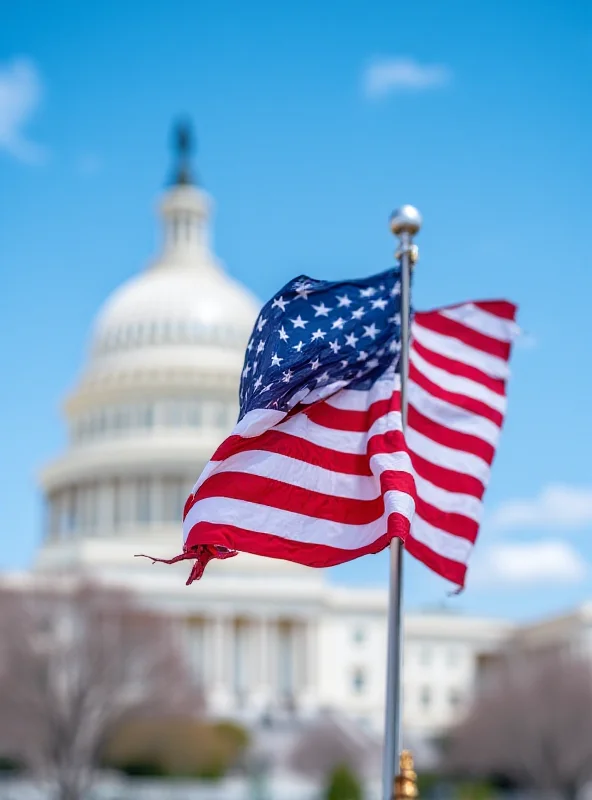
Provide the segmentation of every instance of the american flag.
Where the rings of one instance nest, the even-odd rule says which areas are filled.
[[[385,548],[395,535],[403,539],[409,552],[448,579],[462,586],[469,554],[477,533],[482,499],[505,407],[505,383],[515,308],[507,303],[473,303],[415,315],[410,361],[408,427],[404,438],[401,424],[399,358],[401,345],[400,270],[396,268],[365,279],[336,282],[321,281],[302,276],[290,282],[262,309],[248,344],[240,386],[240,411],[238,423],[207,464],[186,503],[184,513],[184,551],[177,559],[195,559],[188,583],[200,577],[209,559],[230,557],[240,551],[299,562],[314,567],[329,567]]]

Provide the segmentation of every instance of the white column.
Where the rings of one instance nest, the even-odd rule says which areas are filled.
[[[165,500],[164,496],[166,488],[168,484],[167,480],[163,478],[153,477],[150,482],[151,504],[151,525],[160,524],[165,518]]]
[[[302,681],[299,690],[299,706],[305,714],[313,712],[318,704],[318,647],[318,622],[313,618],[303,622],[301,630],[301,640],[303,647],[301,662],[303,668]]]
[[[213,642],[213,665],[211,702],[214,712],[223,713],[231,709],[233,705],[232,688],[230,678],[233,653],[232,628],[232,620],[221,615],[213,619],[211,627]]]
[[[112,482],[103,480],[97,484],[96,490],[97,492],[97,535],[104,536],[112,532],[113,528],[114,514],[114,487]]]

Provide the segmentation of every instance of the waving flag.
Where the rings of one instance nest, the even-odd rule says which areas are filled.
[[[516,307],[505,300],[464,304],[429,312],[416,313],[413,320],[410,354],[407,427],[405,436],[416,482],[416,511],[405,549],[436,572],[459,586],[464,585],[467,563],[477,536],[482,512],[482,502],[506,409],[506,386],[511,343],[518,331],[515,321]]]
[[[395,269],[366,279],[333,283],[301,277],[291,282],[263,308],[248,345],[240,388],[240,414],[237,426],[206,467],[187,502],[184,517],[185,549],[182,557],[197,559],[189,581],[199,578],[208,560],[234,555],[237,550],[295,561],[315,567],[328,567],[384,548],[393,536],[407,536],[414,509],[414,483],[401,429],[399,378],[396,372],[400,348],[400,271]]]
[[[328,567],[384,549],[395,535],[403,539],[409,552],[444,577],[462,586],[467,562],[478,531],[483,496],[505,409],[505,385],[511,340],[515,331],[515,307],[505,302],[471,303],[416,315],[412,328],[406,438],[401,426],[399,356],[401,346],[400,273],[398,268],[366,279],[331,283],[302,276],[288,284],[262,310],[248,344],[240,387],[240,412],[237,426],[208,462],[184,507],[184,552],[174,560],[195,559],[188,583],[200,577],[209,559],[233,557],[239,551],[290,560],[314,567]]]

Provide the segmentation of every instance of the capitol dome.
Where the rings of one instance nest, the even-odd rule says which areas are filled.
[[[177,162],[174,180],[165,193],[160,208],[164,235],[161,253],[145,270],[116,289],[99,311],[92,329],[89,357],[65,405],[69,439],[67,450],[43,469],[41,480],[47,503],[47,529],[36,567],[41,570],[110,567],[126,570],[134,553],[146,551],[153,555],[174,556],[181,550],[181,517],[183,505],[198,475],[224,437],[230,432],[238,416],[238,385],[246,345],[259,309],[257,298],[227,274],[212,252],[209,241],[210,197],[190,179],[188,132],[182,130],[177,133]]]

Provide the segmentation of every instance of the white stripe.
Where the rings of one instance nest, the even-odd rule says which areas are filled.
[[[426,546],[438,555],[462,564],[466,564],[470,556],[473,546],[469,540],[454,535],[433,526],[416,514],[412,522],[411,533],[412,537]]]
[[[410,354],[410,361],[416,367],[418,371],[435,384],[445,390],[480,401],[502,414],[506,412],[507,401],[506,397],[493,391],[484,385],[464,377],[451,374],[445,370],[434,366],[427,361],[411,347]]]
[[[236,454],[219,463],[221,468],[215,472],[238,472],[275,480],[332,497],[339,497],[363,501],[376,500],[381,494],[379,477],[385,471],[405,472],[414,475],[408,453],[384,453],[373,456],[370,462],[373,475],[355,475],[337,472],[281,454],[258,450],[250,450]],[[201,474],[200,485],[206,480]]]
[[[474,436],[486,442],[495,447],[499,438],[500,428],[492,421],[433,396],[417,384],[410,382],[409,387],[409,403],[422,415],[452,431]]]
[[[393,393],[400,390],[400,377],[398,374],[388,379],[381,378],[372,386],[370,390],[360,390],[344,389],[332,396],[327,398],[325,402],[333,407],[344,410],[359,411],[365,411],[374,403],[381,400],[388,399],[393,395]]]
[[[486,485],[489,478],[490,469],[486,462],[477,456],[459,451],[434,442],[409,426],[406,431],[406,438],[409,449],[432,464],[475,477]]]
[[[508,379],[510,373],[507,361],[472,347],[459,340],[432,331],[422,326],[415,320],[413,326],[413,337],[426,348],[446,357],[474,367],[494,378]]]
[[[439,313],[478,332],[503,342],[512,342],[518,336],[520,331],[519,327],[514,321],[501,318],[477,306],[473,303],[468,303],[449,309],[442,309]]]
[[[275,426],[285,418],[286,413],[281,411],[269,409],[253,409],[246,414],[236,425],[233,430],[231,435],[238,435],[247,438],[252,438],[260,435],[271,428]]]
[[[326,398],[336,393],[344,387],[348,385],[348,381],[337,381],[329,385],[311,390],[299,401],[303,404],[310,404]]]
[[[372,436],[381,435],[390,431],[401,430],[401,412],[388,412],[374,422],[368,432],[355,432],[329,428],[312,421],[304,414],[297,414],[276,426],[275,430],[304,439],[318,446],[325,447],[340,452],[361,455],[366,453],[367,443]]]
[[[346,550],[351,550],[363,547],[375,541],[387,532],[384,517],[365,525],[354,525],[326,520],[251,502],[221,497],[200,499],[189,511],[183,525],[185,542],[194,524],[204,521],[214,524],[234,526],[255,532],[278,536],[291,541],[325,545]],[[414,503],[410,496],[402,492],[391,491],[385,494],[385,506],[387,514],[398,513],[410,521],[414,512]]]
[[[381,495],[379,482],[372,476],[360,476],[335,472],[285,455],[259,450],[253,450],[235,454],[225,460],[222,471],[239,472],[279,481],[288,485],[292,485],[315,492],[323,493],[331,497],[340,497],[363,501],[374,500]]]
[[[416,474],[414,477],[417,492],[417,496],[430,505],[446,513],[459,514],[480,523],[482,516],[483,506],[482,501],[475,497],[465,494],[450,492],[439,487]]]

